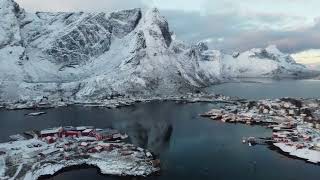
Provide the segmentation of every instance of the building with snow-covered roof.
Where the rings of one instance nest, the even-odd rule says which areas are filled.
[[[57,127],[55,128],[50,128],[42,130],[40,132],[41,137],[54,136],[61,136],[62,131],[63,133],[63,128],[61,127]]]
[[[113,135],[114,136],[118,137],[119,135],[121,138],[121,133],[120,135],[119,131],[111,129],[106,129],[102,131],[100,131],[95,133],[95,137],[99,140],[106,139],[114,139]]]
[[[94,127],[92,126],[80,126],[75,128],[77,129],[75,130],[79,131],[83,131],[87,129],[94,129]]]
[[[59,152],[59,149],[50,149],[43,151],[39,153],[40,156],[45,157],[56,153]]]
[[[76,131],[76,128],[72,126],[66,126],[62,128],[66,131]]]
[[[85,136],[94,135],[95,130],[93,129],[86,129],[82,131],[82,135]]]

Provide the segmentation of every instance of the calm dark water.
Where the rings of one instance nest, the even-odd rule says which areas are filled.
[[[26,130],[44,128],[63,125],[92,125],[104,128],[108,127],[115,128],[127,132],[134,144],[150,149],[159,155],[162,163],[162,171],[160,176],[147,178],[147,180],[178,180],[182,179],[191,180],[230,180],[239,179],[266,180],[275,179],[290,180],[313,179],[320,179],[320,167],[315,165],[305,163],[304,161],[291,159],[268,149],[266,146],[261,146],[249,147],[241,143],[242,136],[256,136],[263,137],[271,135],[271,131],[259,126],[252,127],[244,125],[235,125],[216,122],[199,117],[198,114],[206,111],[215,106],[211,104],[194,104],[180,105],[172,102],[164,103],[154,103],[141,104],[131,107],[111,110],[100,108],[73,107],[54,109],[49,109],[47,114],[39,117],[28,117],[23,114],[30,112],[26,110],[16,111],[0,111],[1,126],[0,127],[0,141],[6,141],[9,135],[22,132]],[[50,180],[72,180],[85,179],[106,180],[131,179],[127,178],[112,177],[100,175],[95,168],[87,169],[67,171],[50,178]]]
[[[208,91],[229,96],[235,96],[248,99],[264,99],[269,98],[271,99],[285,97],[291,97],[314,98],[320,98],[320,80],[283,80],[259,79],[243,79],[240,81],[245,81],[247,82],[235,83],[228,83],[214,86],[207,88]]]

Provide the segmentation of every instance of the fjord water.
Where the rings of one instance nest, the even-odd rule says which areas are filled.
[[[271,99],[285,97],[290,97],[313,98],[320,98],[320,80],[299,80],[289,79],[283,80],[263,79],[251,78],[249,79],[240,79],[239,82],[221,84],[207,88],[208,92],[214,92],[219,94],[223,94],[227,96],[235,96],[248,99],[253,99],[255,100],[260,99],[264,99],[268,98]]]
[[[320,166],[309,164],[303,161],[289,158],[277,152],[269,150],[266,146],[249,147],[241,143],[242,137],[254,136],[259,137],[271,136],[271,130],[257,126],[226,124],[199,117],[199,114],[219,105],[206,103],[186,104],[177,104],[173,102],[152,102],[119,109],[92,108],[76,106],[46,110],[47,114],[37,117],[29,117],[24,115],[32,111],[27,110],[11,111],[0,110],[1,123],[0,130],[0,142],[7,141],[9,135],[20,133],[27,130],[49,128],[47,127],[74,125],[72,126],[89,125],[104,128],[115,128],[125,132],[131,137],[132,143],[151,150],[160,156],[162,170],[160,176],[145,178],[149,180],[175,180],[179,179],[194,180],[202,179],[209,180],[257,179],[262,180],[278,179],[287,180],[320,179]],[[45,179],[53,180],[68,180],[89,179],[102,180],[133,179],[101,175],[95,168],[69,170]],[[276,95],[281,88],[274,88],[272,95]],[[264,84],[254,83],[250,86],[256,85],[260,87]],[[235,84],[234,89],[239,90],[239,84]],[[251,93],[255,99],[258,94]],[[293,91],[298,89],[290,89]]]

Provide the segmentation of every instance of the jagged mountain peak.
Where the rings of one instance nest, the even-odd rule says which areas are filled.
[[[287,63],[296,64],[295,60],[288,54],[282,52],[278,49],[276,45],[270,45],[265,48],[254,48],[250,50],[243,53],[242,54],[251,58],[267,59],[272,60],[279,62],[283,62]]]
[[[268,47],[260,48],[253,48],[248,51],[250,51],[256,53],[262,53],[266,52],[270,54],[278,55],[282,55],[285,53],[283,53],[278,49],[277,45],[275,45],[271,44],[271,45],[266,46]]]
[[[158,23],[155,21],[166,21],[166,20],[163,16],[162,17],[158,8],[148,8],[150,9],[146,10],[144,17],[145,15],[145,21],[149,21],[151,23]]]
[[[169,29],[169,25],[166,19],[162,16],[160,14],[159,10],[156,8],[152,8],[148,10],[147,10],[144,16],[143,23],[144,21],[144,28],[145,28],[149,31],[148,33],[152,39],[156,40],[165,42],[166,47],[169,47],[172,41],[171,33]]]
[[[12,8],[16,11],[14,12],[19,12],[20,10],[20,8],[18,4],[13,0],[0,0],[1,9],[0,7],[1,10],[8,8],[9,8],[13,9]]]
[[[270,53],[277,54],[284,54],[278,49],[277,45],[270,45],[268,46],[264,49]]]
[[[197,49],[198,47],[199,51],[205,51],[209,50],[208,44],[205,42],[201,42],[203,41],[199,42],[197,45]]]
[[[0,0],[0,18],[1,16],[0,23],[0,48],[2,48],[7,45],[12,45],[16,46],[17,45],[21,45],[21,39],[19,26],[19,22],[18,18],[21,13],[23,13],[23,12],[22,8],[21,10],[18,4],[12,0]]]
[[[282,56],[287,55],[287,54],[281,52],[276,45],[268,45],[267,47],[263,48],[254,48],[249,50],[250,53],[251,51],[251,53],[259,55],[259,54],[264,55]]]

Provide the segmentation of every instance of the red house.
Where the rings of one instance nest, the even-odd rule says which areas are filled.
[[[66,131],[62,133],[64,134],[62,135],[65,135],[65,137],[78,137],[82,134],[80,132],[76,131]]]
[[[85,136],[90,136],[94,137],[95,135],[95,130],[93,129],[84,129],[86,130],[82,131],[82,135]]]
[[[57,138],[56,137],[48,136],[43,139],[49,144],[53,144],[52,143],[56,142]]]

